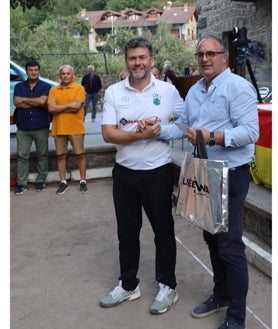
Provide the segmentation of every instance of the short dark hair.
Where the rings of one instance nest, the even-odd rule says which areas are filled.
[[[32,67],[37,66],[39,69],[40,71],[40,65],[38,61],[33,60],[28,62],[27,62],[25,66],[25,70],[27,71],[28,67]]]
[[[158,71],[160,76],[161,74],[162,76],[162,72],[163,74],[161,67],[160,66],[155,64],[156,65],[152,65],[151,68],[151,69],[156,68]]]
[[[132,49],[140,47],[148,48],[150,56],[152,57],[153,56],[153,52],[152,45],[150,41],[144,38],[140,37],[136,37],[128,41],[125,45],[125,59],[127,59],[127,53],[129,49]]]

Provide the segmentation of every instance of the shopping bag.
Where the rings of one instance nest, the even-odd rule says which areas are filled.
[[[210,160],[197,157],[199,150],[203,152],[205,147],[201,140],[201,149],[198,150],[197,155],[186,151],[180,173],[178,191],[178,199],[176,209],[176,214],[179,215],[212,234],[228,231],[228,161],[224,160]],[[200,148],[200,139],[197,144]]]

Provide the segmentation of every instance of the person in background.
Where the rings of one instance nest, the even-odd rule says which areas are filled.
[[[151,71],[155,77],[156,79],[163,80],[163,78],[162,69],[157,65],[152,65],[151,70]]]
[[[38,192],[45,190],[45,181],[48,174],[48,142],[50,122],[50,116],[47,107],[47,101],[48,95],[51,85],[39,79],[40,71],[40,64],[36,61],[29,61],[25,66],[28,79],[16,84],[14,90],[14,95],[13,102],[16,107],[17,115],[16,126],[17,124],[17,131],[16,135],[17,139],[17,185],[14,193],[19,195],[27,191],[29,168],[29,162],[31,147],[34,141],[38,158],[37,163],[37,170],[38,174],[35,183],[35,187]]]
[[[185,76],[189,76],[190,74],[190,68],[191,64],[187,63],[185,63],[183,70],[183,75]]]
[[[93,123],[96,119],[97,107],[98,100],[101,96],[102,84],[101,80],[99,76],[95,74],[95,70],[94,65],[89,65],[87,68],[87,74],[83,76],[81,83],[84,87],[85,88],[86,96],[84,106],[84,118],[86,117],[87,111],[90,104],[91,102],[92,106],[92,111],[91,118]]]
[[[211,33],[202,36],[197,45],[196,55],[201,73],[204,77],[191,87],[185,99],[185,110],[177,121],[188,126],[187,137],[192,144],[192,152],[196,142],[196,130],[198,129],[202,131],[207,148],[208,158],[215,160],[228,160],[229,170],[229,194],[228,201],[229,225],[228,232],[213,235],[203,230],[203,236],[208,246],[213,272],[213,278],[214,284],[211,296],[193,309],[191,315],[197,319],[206,317],[216,312],[226,310],[226,316],[224,321],[218,329],[245,329],[246,307],[246,300],[248,289],[248,269],[244,243],[242,239],[243,231],[243,213],[244,201],[248,192],[250,181],[249,163],[254,162],[254,148],[259,136],[259,124],[257,106],[257,96],[255,88],[247,80],[240,76],[232,73],[228,65],[228,52],[221,39]],[[183,132],[174,125],[164,125],[158,133],[159,137],[166,140],[184,137]],[[140,124],[140,129],[144,129],[144,125]]]
[[[174,84],[175,78],[176,80],[176,75],[174,71],[172,70],[171,66],[171,62],[169,61],[165,61],[164,64],[163,69],[164,67],[164,81],[168,82],[169,83]]]
[[[156,128],[150,125],[142,132],[138,126],[139,119],[148,118],[152,123],[161,122],[167,125],[169,115],[173,112],[179,115],[183,108],[184,102],[175,87],[157,79],[151,73],[151,68],[153,64],[153,54],[151,42],[143,38],[135,38],[128,41],[125,46],[125,60],[129,75],[126,79],[110,86],[105,92],[102,116],[102,134],[105,142],[117,144],[116,162],[113,169],[113,198],[115,207],[119,245],[120,272],[118,285],[106,296],[100,299],[100,306],[106,308],[116,306],[125,301],[135,300],[141,296],[137,274],[139,266],[140,252],[140,232],[143,222],[142,223],[143,208],[148,218],[153,231],[156,250],[155,263],[155,276],[160,290],[150,308],[150,314],[160,314],[166,312],[178,300],[175,271],[176,259],[176,245],[172,212],[172,194],[174,180],[170,145],[164,141],[154,138],[147,140],[151,136],[155,136]]]
[[[86,174],[86,159],[84,147],[84,137],[85,133],[84,118],[84,111],[83,106],[85,98],[85,92],[83,86],[75,82],[75,75],[73,67],[65,64],[59,68],[60,84],[50,89],[48,101],[48,107],[53,116],[51,133],[54,138],[56,149],[58,172],[59,170],[60,184],[56,192],[58,194],[64,194],[69,187],[66,178],[66,158],[68,142],[72,144],[73,151],[76,156],[80,174],[80,184],[79,189],[81,194],[87,191]]]
[[[191,67],[190,75],[195,76],[195,75],[199,75],[200,74],[198,70],[197,65],[195,63],[191,63],[190,67]]]
[[[121,71],[119,75],[119,80],[121,81],[125,79],[129,74],[130,73],[126,70],[122,71]]]

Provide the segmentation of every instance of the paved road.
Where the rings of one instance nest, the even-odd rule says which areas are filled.
[[[224,317],[224,313],[219,313],[205,319],[193,319],[190,315],[191,309],[198,303],[204,300],[211,293],[212,280],[207,248],[202,238],[201,230],[175,215],[177,246],[177,264],[176,271],[178,284],[179,300],[168,313],[157,316],[150,315],[148,310],[157,292],[157,284],[154,279],[154,252],[153,235],[148,221],[144,218],[141,239],[141,260],[139,274],[142,296],[138,300],[124,303],[112,309],[99,308],[98,299],[107,293],[116,285],[119,272],[116,227],[112,197],[112,183],[110,179],[101,179],[88,181],[89,191],[84,194],[79,194],[77,182],[72,182],[68,191],[63,195],[56,195],[56,183],[49,184],[44,192],[37,193],[31,184],[29,190],[21,196],[16,196],[12,190],[10,194],[11,224],[11,324],[10,329],[166,329],[217,329]],[[272,327],[272,301],[271,280],[250,265],[250,287],[248,296],[247,329],[266,329]]]
[[[153,237],[149,223],[145,218],[141,239],[141,261],[139,273],[142,296],[139,300],[125,303],[113,309],[103,309],[98,306],[98,300],[116,285],[119,272],[118,259],[118,250],[114,210],[111,193],[112,183],[110,179],[89,180],[89,191],[82,196],[78,191],[77,182],[73,182],[65,195],[56,195],[56,183],[49,183],[45,192],[37,193],[32,185],[26,193],[17,197],[11,188],[10,198],[11,254],[11,329],[135,329],[139,328],[158,329],[217,329],[225,314],[216,314],[206,319],[198,320],[191,318],[190,310],[209,295],[212,284],[212,279],[207,248],[203,240],[201,230],[175,215],[177,244],[178,248],[177,267],[178,290],[180,298],[170,311],[163,315],[157,316],[150,315],[148,310],[157,292],[157,284],[154,279],[154,250]],[[272,328],[272,282],[269,278],[250,265],[250,287],[248,296],[247,325],[248,329]],[[85,143],[89,146],[104,144],[100,134],[99,116],[95,123],[91,123],[87,114]],[[180,141],[175,141],[173,150],[175,161],[179,162],[182,155]],[[16,146],[14,136],[10,145],[10,152],[14,153]],[[49,139],[50,149],[54,147],[52,138]],[[11,126],[11,133],[15,132],[15,127]]]

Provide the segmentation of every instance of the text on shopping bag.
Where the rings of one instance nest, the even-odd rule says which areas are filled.
[[[211,160],[194,158],[192,154],[188,152],[185,152],[185,157],[182,165],[180,174],[178,200],[176,210],[176,214],[181,216],[205,230],[213,234],[228,231],[228,162],[224,160]]]

